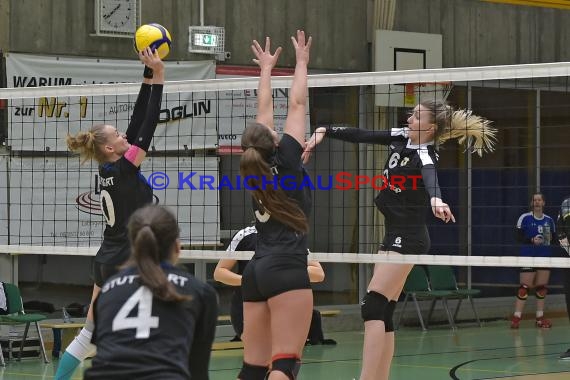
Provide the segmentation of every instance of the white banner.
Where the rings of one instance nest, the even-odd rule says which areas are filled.
[[[8,144],[16,151],[67,151],[65,137],[68,133],[73,134],[81,130],[88,130],[93,124],[106,123],[114,125],[121,131],[126,131],[136,96],[119,95],[115,96],[93,97],[87,93],[80,97],[44,97],[39,88],[37,98],[10,101],[9,112]],[[10,53],[6,55],[6,66],[8,87],[26,87],[131,82],[141,82],[143,66],[138,60],[118,60],[30,55]],[[195,93],[180,93],[178,94],[165,94],[162,101],[160,119],[152,144],[156,150],[175,150],[213,148],[217,145],[216,120],[217,107],[215,94]],[[215,75],[215,65],[213,61],[195,61],[165,62],[167,80],[212,79]]]
[[[82,246],[96,246],[100,244],[105,223],[100,209],[97,166],[89,163],[80,167],[78,158],[31,158],[13,157],[8,159],[9,188],[7,192],[8,202],[0,204],[0,210],[3,226],[9,226],[9,242],[5,238],[0,239],[5,244],[23,244]],[[218,190],[211,190],[208,186],[192,185],[195,179],[202,178],[214,183],[218,183],[218,159],[214,157],[181,158],[155,157],[146,159],[142,167],[142,172],[154,188],[155,202],[169,207],[177,216],[181,232],[181,242],[200,246],[217,244],[220,240]],[[6,197],[4,185],[0,189],[0,196]],[[7,213],[6,206],[10,204]]]
[[[239,91],[221,91],[219,101],[219,147],[221,152],[230,153],[239,151],[241,146],[241,137],[245,128],[249,123],[254,122],[257,114],[257,90],[243,90]],[[281,137],[284,130],[288,107],[288,103],[289,89],[273,89],[274,122],[276,130]],[[259,69],[253,69],[245,70],[236,68],[236,72],[240,73],[244,72],[251,76],[259,76]],[[226,73],[231,70],[226,69],[223,75],[217,75],[216,79],[233,78],[244,76],[238,74],[230,75]],[[309,137],[310,129],[309,104],[307,98],[307,109],[306,124],[307,138]],[[289,75],[293,75],[293,70],[288,71],[281,69],[280,71]]]

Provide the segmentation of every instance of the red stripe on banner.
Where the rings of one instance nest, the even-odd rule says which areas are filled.
[[[216,65],[216,75],[228,75],[251,76],[260,76],[260,68],[256,66],[246,66],[224,65]],[[275,68],[271,71],[273,76],[288,76],[293,75],[295,69],[289,68]]]
[[[7,104],[6,99],[0,99],[0,109],[6,109],[7,106],[5,105]]]
[[[228,155],[241,154],[244,152],[243,151],[240,146],[219,146],[217,153],[220,155]]]

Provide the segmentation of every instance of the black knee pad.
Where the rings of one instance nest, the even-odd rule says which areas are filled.
[[[393,316],[397,301],[389,301],[389,302],[385,310],[385,317],[384,321],[385,325],[385,332],[393,332],[394,330]]]
[[[383,295],[374,291],[368,291],[361,302],[361,314],[362,318],[365,322],[371,320],[385,320],[385,312],[388,305],[388,299]]]
[[[301,364],[300,358],[294,354],[276,354],[272,359],[271,371],[279,371],[283,373],[291,380],[295,380],[299,372]]]
[[[544,299],[547,294],[547,287],[544,285],[540,285],[536,287],[535,291],[535,295],[537,299]]]
[[[241,370],[238,376],[238,379],[245,380],[264,380],[269,370],[269,367],[252,365],[245,362],[243,362]]]
[[[519,288],[517,293],[517,297],[518,299],[523,301],[527,299],[528,297],[529,288],[527,285],[523,284],[521,284]]]

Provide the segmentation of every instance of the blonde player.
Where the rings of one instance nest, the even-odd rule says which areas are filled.
[[[482,154],[484,150],[492,151],[496,130],[488,125],[489,121],[463,110],[455,111],[446,103],[438,101],[426,101],[417,105],[409,115],[407,128],[397,128],[387,131],[373,131],[355,128],[319,127],[307,143],[304,157],[305,163],[317,145],[325,136],[351,142],[389,145],[389,154],[382,174],[389,183],[376,197],[375,204],[385,217],[386,232],[379,253],[395,255],[406,254],[427,254],[430,247],[430,239],[426,224],[426,217],[430,207],[434,216],[446,222],[456,222],[448,204],[443,202],[437,176],[438,145],[450,139],[457,139],[461,142],[469,141],[468,136],[474,139],[472,150]],[[413,264],[398,264],[384,263],[375,265],[374,272],[366,294],[361,302],[361,311],[365,329],[362,368],[360,380],[388,380],[394,349],[394,334],[393,315],[397,300],[402,290],[407,277],[412,268]],[[390,181],[396,177],[399,181]]]

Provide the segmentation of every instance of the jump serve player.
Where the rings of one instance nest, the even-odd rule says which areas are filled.
[[[306,163],[314,148],[325,136],[350,142],[389,145],[389,153],[382,175],[388,179],[388,186],[377,195],[374,202],[385,218],[385,235],[378,253],[385,254],[427,254],[430,247],[430,239],[426,224],[427,211],[430,206],[434,216],[446,222],[456,221],[449,207],[443,202],[436,171],[438,157],[437,146],[451,139],[458,139],[461,144],[472,138],[474,142],[471,149],[481,155],[483,151],[492,151],[496,130],[490,127],[488,121],[463,110],[454,111],[447,103],[437,101],[426,101],[416,105],[407,121],[407,128],[397,128],[387,131],[373,131],[355,128],[333,127],[319,127],[307,143],[303,158]],[[380,263],[375,265],[374,272],[367,293],[360,304],[365,327],[361,380],[388,380],[394,349],[394,336],[393,315],[397,300],[413,264]],[[389,182],[391,177],[407,179],[405,183]],[[415,187],[412,182],[414,177],[417,182]]]
[[[84,162],[94,158],[99,164],[99,174],[101,190],[101,207],[107,224],[103,236],[103,241],[96,255],[93,272],[95,282],[91,303],[96,298],[105,280],[117,272],[119,266],[129,258],[130,247],[127,235],[127,221],[136,209],[152,202],[152,190],[144,177],[140,172],[140,166],[145,158],[155,131],[158,121],[164,81],[164,65],[157,52],[153,52],[148,48],[139,53],[139,59],[145,64],[144,77],[126,134],[119,133],[114,126],[106,124],[95,125],[87,132],[79,132],[76,136],[67,136],[67,145],[71,151],[79,152]],[[76,369],[84,359],[95,351],[91,342],[93,323],[92,307],[90,307],[85,326],[74,340],[68,347],[60,360],[55,379],[59,380],[70,379]]]
[[[300,368],[300,359],[307,336],[312,315],[313,299],[307,268],[307,248],[308,216],[311,205],[311,192],[305,187],[293,186],[294,190],[285,190],[267,183],[285,176],[292,179],[291,183],[300,184],[306,172],[301,163],[301,156],[305,142],[307,85],[307,71],[311,38],[306,41],[304,31],[297,31],[297,35],[292,40],[296,55],[296,64],[289,96],[289,105],[283,136],[280,141],[274,129],[271,83],[271,70],[275,66],[281,47],[272,56],[268,37],[264,49],[255,41],[252,48],[261,71],[258,89],[258,112],[255,123],[247,127],[242,135],[241,146],[244,151],[240,163],[240,173],[243,178],[251,176],[248,183],[252,195],[253,207],[256,218],[257,242],[254,256],[245,268],[242,278],[242,289],[244,304],[244,330],[242,337],[244,344],[244,362],[238,378],[244,380],[278,379],[291,380],[295,379]]]

